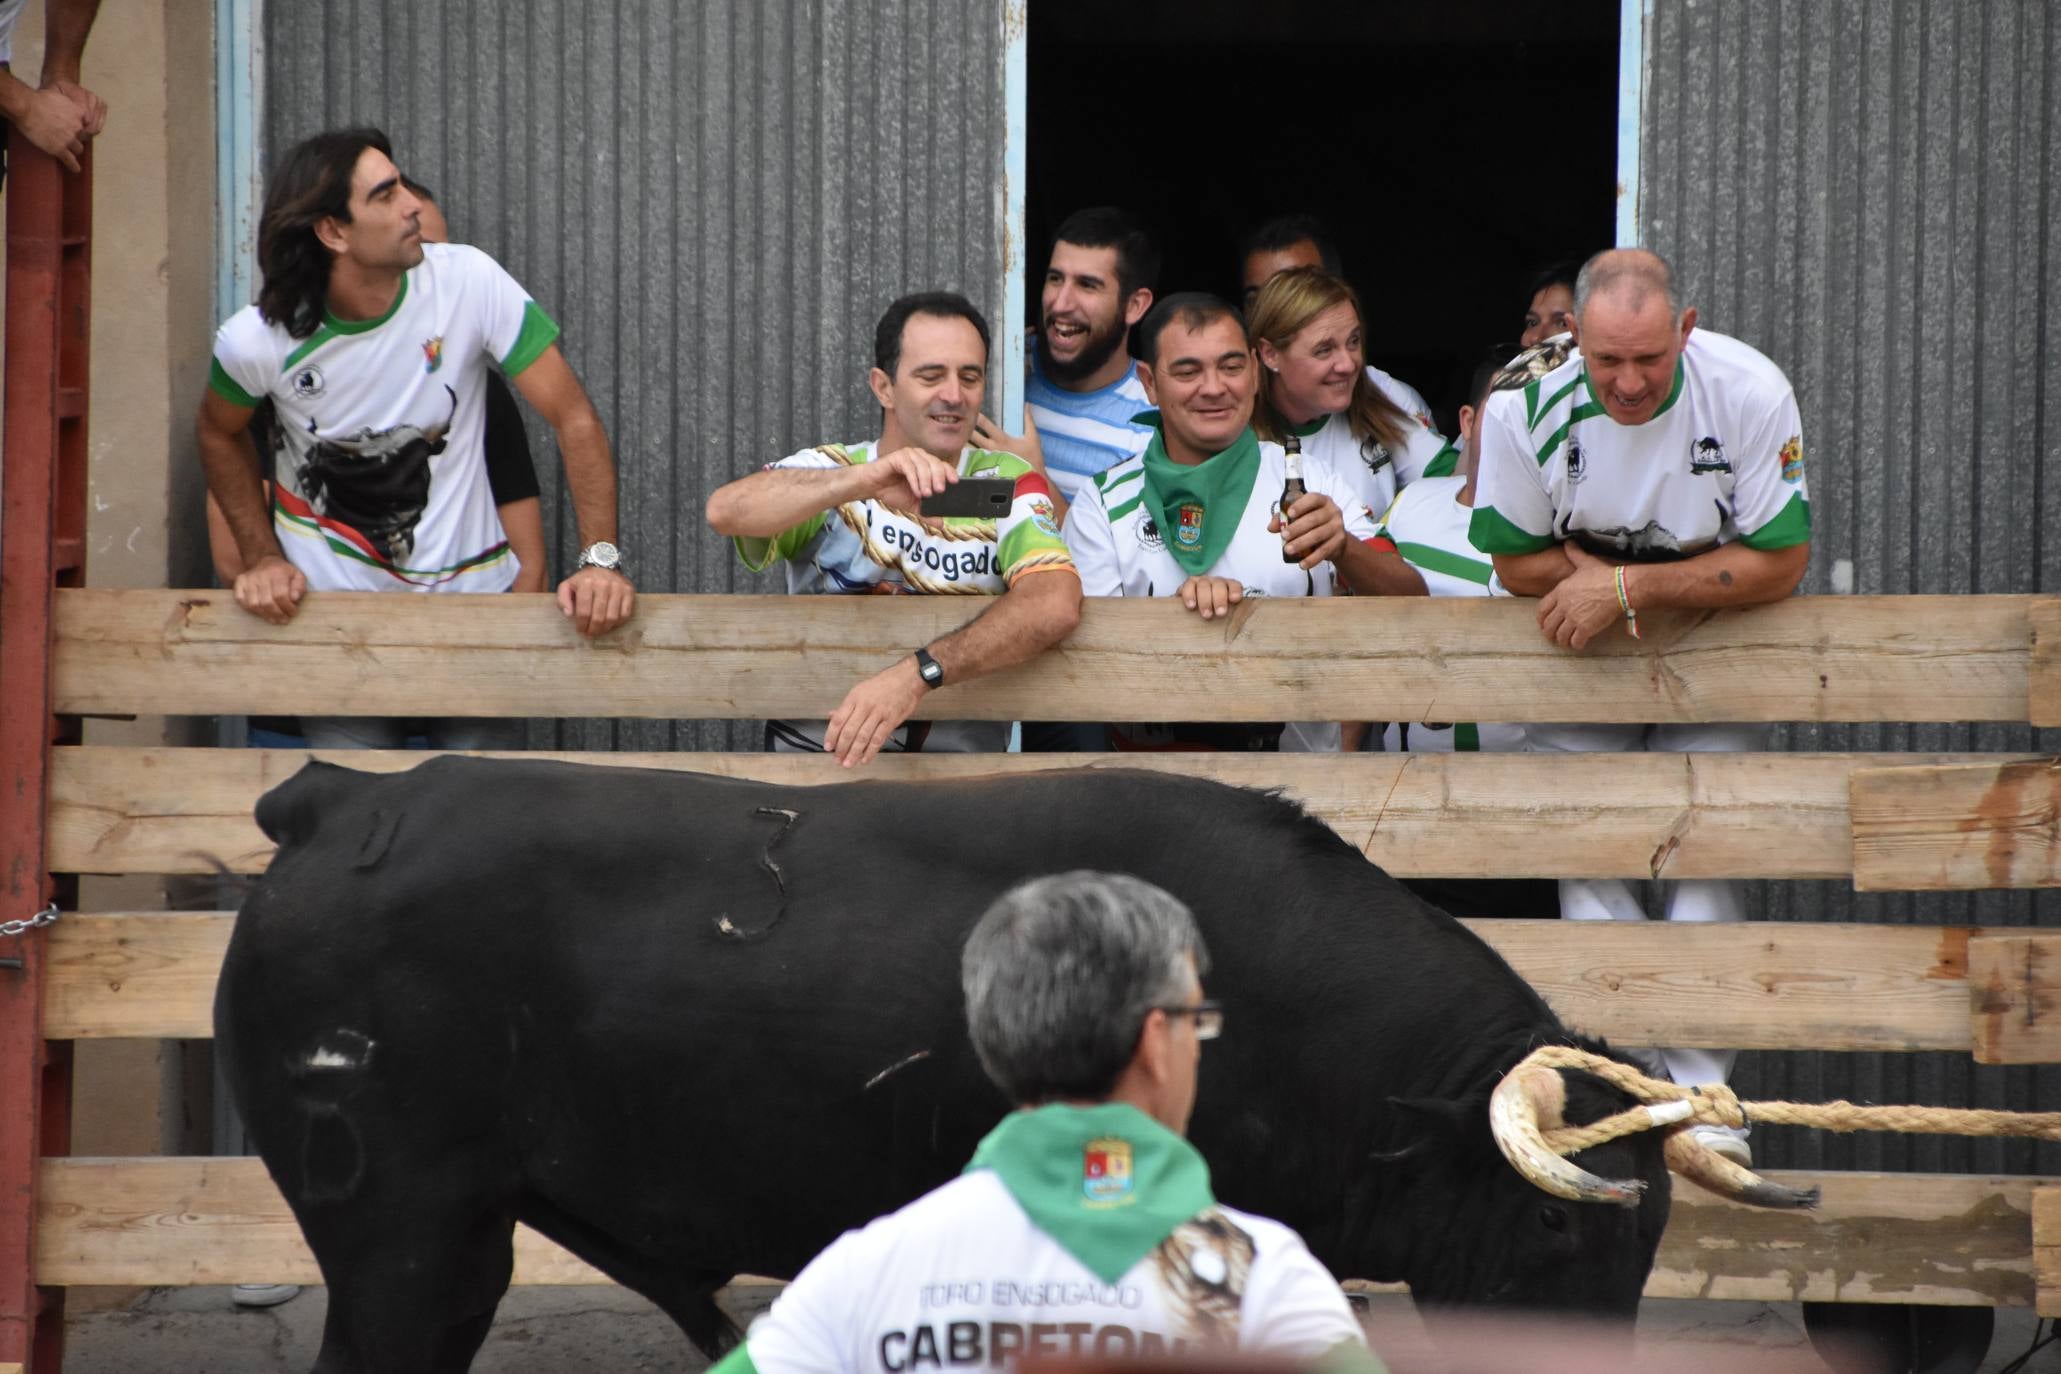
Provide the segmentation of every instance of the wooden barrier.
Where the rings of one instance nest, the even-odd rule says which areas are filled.
[[[1771,1172],[1769,1178],[1825,1189],[1817,1212],[1769,1212],[1741,1207],[1678,1181],[1667,1233],[1647,1289],[1648,1296],[1779,1301],[1895,1301],[1950,1305],[2028,1305],[2035,1297],[2032,1205],[2037,1181],[2024,1177]],[[45,1162],[36,1270],[41,1282],[60,1285],[267,1282],[320,1282],[319,1274],[285,1203],[256,1159],[53,1159]],[[515,1282],[529,1284],[606,1283],[604,1276],[524,1227],[518,1230]]]
[[[1521,973],[1572,1027],[1625,1044],[1781,1049],[1802,1045],[1849,1051],[1975,1050],[1983,1043],[1976,1027],[1990,1023],[1993,989],[1969,980],[1970,949],[2023,937],[1962,927],[1882,927],[1781,922],[1671,929],[1665,925],[1490,920],[1466,922]],[[212,1036],[212,1000],[233,917],[212,913],[68,915],[51,931],[44,1031],[51,1040],[141,1037],[202,1038]]]
[[[1207,624],[1163,602],[1093,603],[1067,646],[1017,670],[944,690],[939,717],[1060,719],[1475,718],[1532,721],[2023,721],[2061,715],[2061,603],[2018,597],[1801,599],[1749,613],[1640,618],[1647,637],[1576,656],[1546,646],[1521,602],[1257,602]],[[2055,769],[2033,758],[1853,754],[887,756],[856,776],[819,757],[709,754],[555,756],[798,783],[953,777],[1059,767],[1148,767],[1285,790],[1388,870],[1404,876],[1851,877],[1861,886],[1932,888],[2046,883],[2054,873]],[[462,700],[477,715],[720,718],[826,714],[855,680],[967,616],[947,598],[645,598],[632,625],[593,644],[578,639],[544,598],[311,596],[289,627],[263,626],[216,592],[83,591],[59,594],[52,685],[61,711],[89,713],[422,713],[424,700]],[[2061,946],[2032,931],[1788,923],[1688,926],[1471,922],[1575,1026],[1629,1045],[1965,1052],[1997,1064],[2061,1060]],[[2061,1189],[2030,1178],[1824,1174],[1825,1207],[1813,1216],[1742,1210],[1681,1184],[1649,1295],[2061,1307]],[[255,1160],[49,1160],[41,1170],[36,1275],[48,1284],[309,1281],[315,1273],[288,1212]],[[305,751],[68,748],[52,753],[48,864],[53,871],[121,874],[261,871],[271,852],[250,806],[310,758]],[[50,1040],[131,1036],[204,1037],[230,919],[224,912],[70,914],[48,933],[43,1029]],[[538,1237],[522,1233],[517,1282],[593,1282],[598,1275]],[[420,753],[358,752],[322,756],[372,771],[414,767]]]
[[[682,769],[793,784],[960,777],[1087,766],[1156,769],[1247,786],[1280,786],[1376,862],[1398,876],[1843,878],[1853,873],[1854,841],[1849,792],[1856,772],[1929,756],[1821,754],[1252,754],[938,755],[883,756],[857,775],[806,755],[687,753],[578,755],[533,753],[521,757],[571,759],[610,766]],[[54,751],[49,851],[54,866],[81,873],[196,873],[261,871],[272,849],[250,816],[256,799],[314,757],[378,772],[414,767],[424,754],[83,747]]]
[[[1799,598],[1748,612],[1641,616],[1643,639],[1607,635],[1591,653],[1567,654],[1540,638],[1531,605],[1511,599],[1249,599],[1223,620],[1205,622],[1162,600],[1094,601],[1068,643],[1018,668],[938,691],[935,712],[943,719],[1698,721],[2026,721],[2031,687],[2030,596]],[[52,679],[59,711],[86,714],[420,714],[423,701],[460,702],[475,716],[730,718],[827,715],[853,683],[969,617],[956,597],[645,596],[629,625],[594,642],[581,640],[546,596],[416,597],[402,616],[382,594],[311,593],[289,625],[270,627],[238,610],[226,592],[92,589],[59,593]]]

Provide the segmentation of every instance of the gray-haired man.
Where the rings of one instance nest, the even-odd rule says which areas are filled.
[[[813,1261],[714,1374],[795,1374],[1009,1363],[1022,1356],[1162,1356],[1193,1348],[1241,1348],[1304,1358],[1339,1352],[1338,1368],[1375,1368],[1338,1285],[1287,1226],[1216,1204],[1204,1161],[1182,1137],[1194,1101],[1201,1042],[1221,1030],[1222,1012],[1201,996],[1207,956],[1191,913],[1176,898],[1132,876],[1078,872],[1030,880],[1000,897],[972,931],[961,962],[971,1040],[988,1074],[1019,1107],[982,1142],[963,1175],[897,1212],[842,1237]]]

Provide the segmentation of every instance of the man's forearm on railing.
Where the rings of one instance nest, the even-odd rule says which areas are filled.
[[[1082,599],[1080,578],[1069,568],[1062,567],[1022,574],[1014,585],[977,618],[927,647],[944,670],[946,683],[962,682],[1027,660],[1064,640],[1079,624]]]
[[[1714,609],[1758,605],[1780,600],[1795,592],[1808,565],[1810,549],[1808,542],[1781,549],[1758,550],[1736,541],[1675,563],[1630,564],[1625,567],[1625,592],[1633,609]]]
[[[1575,566],[1558,543],[1532,554],[1493,554],[1492,559],[1497,577],[1508,591],[1517,596],[1542,597],[1573,573]]]
[[[208,487],[219,508],[244,570],[268,556],[284,557],[270,514],[257,458],[246,434],[252,410],[234,406],[210,392],[203,402],[196,429],[200,455]]]

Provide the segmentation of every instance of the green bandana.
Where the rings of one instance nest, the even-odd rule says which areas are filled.
[[[1249,425],[1230,447],[1195,466],[1177,464],[1167,456],[1156,412],[1139,418],[1151,422],[1155,431],[1143,455],[1144,499],[1161,533],[1165,548],[1189,575],[1205,574],[1225,551],[1245,514],[1260,463],[1258,440]]]
[[[965,1172],[991,1168],[1034,1223],[1105,1283],[1114,1283],[1178,1227],[1214,1205],[1206,1163],[1189,1143],[1135,1108],[1119,1102],[1089,1107],[1054,1105],[1011,1112],[979,1145]]]

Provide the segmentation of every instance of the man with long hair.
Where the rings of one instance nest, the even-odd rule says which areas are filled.
[[[320,133],[289,150],[271,183],[259,232],[261,295],[220,329],[198,426],[203,463],[243,564],[233,589],[241,607],[275,624],[291,620],[306,590],[499,592],[514,584],[519,570],[495,510],[483,454],[487,367],[495,364],[556,431],[583,545],[578,569],[558,587],[558,605],[584,635],[604,634],[630,617],[635,597],[616,546],[616,478],[609,442],[594,409],[556,344],[558,326],[494,260],[473,247],[423,242],[421,201],[404,186],[385,136],[373,128]],[[270,509],[253,452],[241,437],[259,401],[269,397],[279,414]]]

